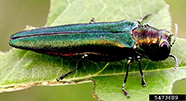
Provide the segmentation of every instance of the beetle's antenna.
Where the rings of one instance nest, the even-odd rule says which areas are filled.
[[[169,57],[173,57],[175,61],[175,65],[173,69],[176,70],[178,66],[178,58],[177,60],[176,56],[172,55],[169,55]]]
[[[173,42],[169,45],[172,47],[172,46],[175,42],[177,37],[178,30],[178,26],[179,25],[175,24],[175,34]]]
[[[141,24],[143,20],[144,20],[152,14],[151,12],[149,13],[148,13],[145,15],[140,19],[136,19],[135,21],[139,24]]]
[[[142,18],[137,20],[138,23],[141,24],[141,22],[151,15],[153,13],[149,12],[151,13],[148,13],[142,17]]]
[[[149,13],[148,13],[141,18],[141,22],[152,14],[151,12]]]

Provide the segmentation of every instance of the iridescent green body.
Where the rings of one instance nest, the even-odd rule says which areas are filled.
[[[30,30],[19,32],[11,36],[11,40],[9,44],[14,47],[19,48],[25,49],[47,54],[65,56],[80,56],[84,54],[88,54],[97,56],[101,56],[100,61],[116,61],[124,59],[128,57],[139,56],[147,58],[155,61],[162,60],[166,59],[170,53],[170,49],[165,49],[160,51],[166,54],[166,55],[159,54],[159,46],[162,39],[165,43],[170,45],[170,40],[171,34],[168,36],[169,32],[165,30],[159,30],[155,28],[148,26],[139,25],[139,24],[131,21],[127,21],[123,21],[113,22],[108,22],[81,24],[76,24],[59,26],[53,27],[41,28]],[[112,57],[118,57],[113,59]]]
[[[132,36],[130,32],[137,26],[137,23],[130,21],[120,21],[118,22],[105,22],[89,24],[76,24],[59,26],[53,27],[41,28],[30,30],[19,32],[11,36],[11,40],[9,44],[14,47],[24,49],[31,50],[37,52],[44,53],[52,55],[67,56],[81,56],[84,54],[89,54],[100,58],[103,58],[98,61],[114,61],[121,60],[129,56],[127,51],[129,50],[133,51],[132,47],[135,45],[135,41]],[[116,57],[116,56],[121,56],[117,58]],[[93,58],[92,60],[97,60]]]
[[[9,44],[14,47],[23,49],[30,50],[40,53],[65,57],[75,57],[80,59],[78,62],[77,68],[61,76],[58,80],[62,79],[76,70],[80,68],[84,59],[89,59],[95,61],[117,61],[127,59],[127,67],[126,74],[122,88],[124,94],[129,96],[124,88],[127,78],[129,69],[129,65],[135,60],[139,62],[139,68],[141,76],[141,83],[143,86],[146,84],[144,78],[141,66],[140,59],[145,58],[155,61],[164,60],[169,57],[173,57],[176,62],[174,69],[178,66],[178,62],[176,57],[170,54],[170,50],[172,45],[174,44],[175,40],[171,44],[171,36],[174,35],[166,30],[160,30],[155,28],[148,25],[142,25],[136,22],[123,20],[124,21],[112,22],[89,23],[85,24],[76,24],[66,25],[51,27],[41,28],[19,32],[11,36]],[[142,18],[142,20],[148,16],[149,14]]]

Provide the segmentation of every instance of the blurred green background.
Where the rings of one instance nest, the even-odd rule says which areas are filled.
[[[10,35],[14,33],[25,29],[27,24],[28,25],[36,27],[41,27],[45,25],[50,5],[49,6],[50,1],[48,0],[0,0],[0,50],[6,52],[4,51],[8,51],[11,47],[8,44]],[[28,90],[18,91],[11,93],[1,93],[0,96],[0,100],[15,101],[22,101],[20,100],[29,101],[40,101],[44,100],[46,101],[53,100],[57,101],[58,100],[62,100],[73,101],[77,100],[84,101],[93,101],[97,100],[92,97],[92,88],[93,83],[84,83],[86,84],[70,85],[66,86],[48,87],[40,87],[42,86],[29,88]],[[174,32],[174,23],[177,23],[179,27],[178,33],[178,37],[181,37],[186,39],[186,24],[185,20],[186,16],[185,10],[186,12],[186,0],[181,0],[177,1],[173,0],[165,0],[168,5],[169,3],[170,7],[170,12],[172,19],[173,26],[172,27],[172,32]],[[173,89],[173,93],[180,94],[186,94],[186,80],[182,80],[180,81],[175,83]],[[50,100],[48,96],[49,94],[51,99]]]

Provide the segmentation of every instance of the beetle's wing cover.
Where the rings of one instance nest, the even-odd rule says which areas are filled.
[[[32,35],[37,35],[37,34],[39,35],[44,34],[42,35],[56,33],[61,33],[61,34],[66,32],[70,33],[77,32],[75,33],[88,32],[86,33],[91,32],[97,32],[95,31],[100,32],[129,32],[133,30],[137,25],[137,23],[130,21],[123,20],[125,21],[111,22],[104,22],[89,24],[76,24],[66,25],[51,27],[41,28],[30,30],[19,32],[11,36],[11,38],[22,37]]]
[[[70,51],[76,51],[75,48],[77,49],[77,47],[82,48],[82,49],[86,47],[86,48],[93,47],[97,48],[98,47],[108,47],[127,48],[131,48],[135,45],[135,41],[130,33],[129,33],[136,25],[135,23],[128,21],[121,21],[119,22],[98,23],[90,24],[84,24],[68,25],[53,27],[42,28],[31,30],[23,31],[15,34],[11,36],[10,42],[9,44],[14,47],[31,50],[36,51],[41,50],[39,51],[52,52],[56,52],[62,51],[66,52],[68,49],[68,53]]]
[[[69,33],[63,34],[55,34],[47,35],[35,36],[18,38],[10,41],[10,45],[20,48],[23,47],[24,49],[29,48],[37,49],[44,48],[49,48],[47,49],[58,47],[58,48],[67,47],[79,46],[86,45],[107,45],[109,48],[109,46],[122,47],[132,48],[135,43],[135,41],[130,33],[122,32],[124,33],[105,33],[99,32],[101,33],[83,33],[67,34]]]

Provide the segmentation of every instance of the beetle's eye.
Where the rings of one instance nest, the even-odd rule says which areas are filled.
[[[160,44],[160,48],[165,50],[169,50],[169,46],[167,42],[163,42]]]

